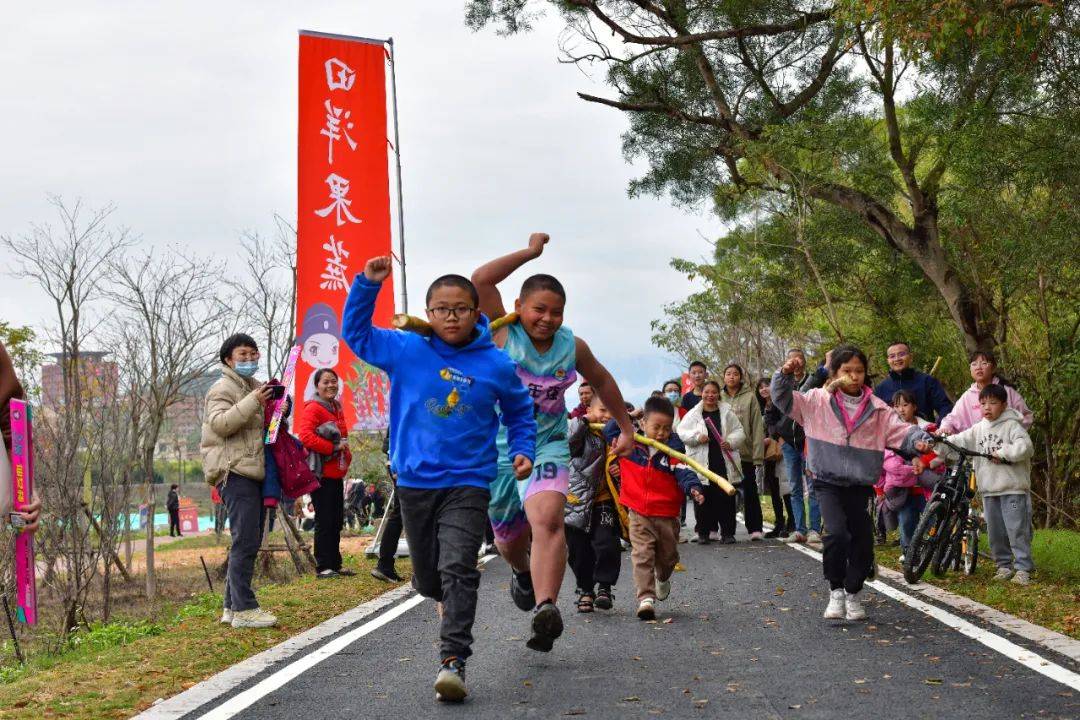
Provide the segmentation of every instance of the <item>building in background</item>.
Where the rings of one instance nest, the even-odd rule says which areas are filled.
[[[67,402],[63,370],[65,363],[77,366],[73,368],[78,374],[79,391],[85,401],[109,402],[115,399],[118,390],[119,368],[114,361],[105,358],[110,354],[104,351],[81,351],[76,359],[70,359],[66,353],[51,353],[46,356],[53,358],[55,362],[42,365],[41,373],[42,405],[44,409],[54,411]]]

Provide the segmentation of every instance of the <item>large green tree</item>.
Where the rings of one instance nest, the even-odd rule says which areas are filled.
[[[679,203],[710,201],[729,219],[742,218],[769,196],[794,196],[799,203],[824,203],[855,219],[866,232],[853,234],[858,254],[881,244],[906,258],[928,283],[969,350],[997,346],[1005,320],[996,287],[969,267],[963,202],[954,190],[957,165],[971,157],[972,146],[991,152],[1000,133],[1018,118],[1053,121],[1066,117],[1075,129],[1077,18],[1075,3],[1062,0],[987,2],[979,0],[843,0],[801,2],[797,0],[723,0],[711,3],[680,0],[472,0],[467,7],[467,23],[476,28],[495,22],[506,34],[528,29],[530,18],[545,6],[558,8],[570,25],[563,51],[572,61],[605,65],[613,98],[580,93],[582,99],[626,112],[632,124],[622,140],[627,157],[647,159],[651,169],[631,186],[632,192],[668,193]]]

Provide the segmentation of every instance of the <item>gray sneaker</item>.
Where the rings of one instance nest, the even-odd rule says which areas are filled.
[[[219,621],[222,624],[230,625],[232,623],[234,615],[233,610],[225,608]]]
[[[1005,567],[999,567],[993,578],[995,580],[1002,581],[1006,581],[1013,577],[1014,572],[1011,568]]]
[[[1015,584],[1027,586],[1031,584],[1030,572],[1021,570],[1016,572],[1011,581]]]
[[[820,544],[822,541],[821,535],[816,531],[811,530],[808,534],[806,540],[807,543]]]
[[[277,622],[276,616],[260,608],[255,608],[244,611],[234,611],[231,627],[236,628],[265,628],[274,626]]]

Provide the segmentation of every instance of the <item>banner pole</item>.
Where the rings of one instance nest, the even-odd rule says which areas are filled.
[[[391,70],[391,81],[393,112],[394,147],[396,166],[396,183],[398,207],[399,259],[401,271],[401,312],[408,313],[408,300],[406,276],[405,241],[402,182],[401,153],[399,134],[398,109],[396,86],[396,64],[394,50],[394,41],[392,37],[388,39]]]

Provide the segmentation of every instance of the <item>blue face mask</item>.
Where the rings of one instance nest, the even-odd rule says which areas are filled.
[[[679,393],[675,392],[667,392],[666,397],[675,405],[680,399]]]
[[[236,373],[243,377],[252,377],[257,372],[259,365],[258,361],[241,361],[236,363],[234,369]]]

